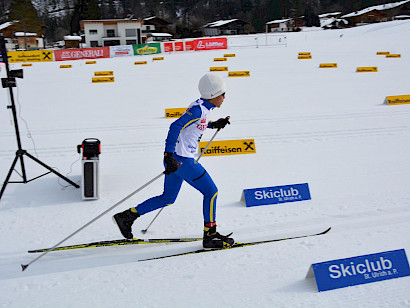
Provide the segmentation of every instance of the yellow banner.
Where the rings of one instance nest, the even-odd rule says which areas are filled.
[[[92,83],[100,83],[115,82],[114,77],[93,77],[92,79]]]
[[[241,140],[231,140],[217,141],[213,141],[210,146],[205,152],[202,156],[213,156],[226,155],[247,154],[251,154],[256,153],[255,143],[254,139],[245,139]],[[199,143],[200,148],[199,152],[202,153],[208,142],[204,141]]]
[[[386,98],[388,106],[389,105],[395,105],[410,104],[410,95],[402,95],[398,96],[387,96]]]
[[[86,61],[86,64],[96,64],[96,61]]]
[[[72,65],[60,65],[60,68],[72,68]]]
[[[155,57],[151,60],[155,61],[164,60],[164,57]]]
[[[378,72],[378,71],[377,67],[357,67],[357,72]]]
[[[312,59],[312,56],[310,55],[298,55],[298,59]]]
[[[320,66],[320,68],[337,68],[337,63],[321,63]]]
[[[181,117],[186,110],[188,108],[173,108],[169,109],[165,109],[165,117],[168,118],[177,118]]]
[[[377,52],[377,55],[387,55],[391,52],[384,52],[381,51]]]
[[[23,62],[22,67],[28,67],[33,65],[30,63],[24,63]]]
[[[228,67],[210,67],[210,71],[228,71]]]
[[[387,53],[386,58],[401,58],[401,54],[388,54]]]
[[[214,62],[220,62],[227,61],[227,59],[225,58],[214,58]]]
[[[224,57],[236,57],[236,54],[224,54]]]
[[[250,71],[233,71],[228,73],[228,77],[250,77]]]
[[[298,55],[301,56],[309,56],[312,54],[309,52],[299,52]]]
[[[114,74],[114,72],[112,71],[98,71],[93,74],[96,76],[113,76]]]
[[[37,50],[33,51],[11,51],[7,53],[9,57],[9,61],[10,63],[23,62],[48,62],[53,61],[54,57],[54,52],[51,50]]]
[[[134,62],[134,65],[143,65],[147,64],[147,61],[138,61]]]

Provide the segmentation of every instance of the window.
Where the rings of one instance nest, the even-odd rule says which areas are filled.
[[[130,45],[137,44],[136,40],[126,40],[126,45]]]
[[[115,30],[112,29],[108,29],[107,32],[107,37],[115,37]]]
[[[125,29],[126,38],[127,37],[136,37],[136,29]]]
[[[89,34],[91,35],[95,35],[98,34],[98,31],[93,29],[94,30],[89,30]]]
[[[90,45],[92,45],[89,47],[98,47],[98,41],[90,41]]]

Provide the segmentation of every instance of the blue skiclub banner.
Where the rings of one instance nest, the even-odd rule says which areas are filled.
[[[384,252],[331,261],[320,263],[312,264],[310,271],[313,271],[317,286],[319,291],[324,291],[346,287],[402,277],[410,275],[410,270],[408,261],[404,249]],[[311,276],[310,272],[307,277]]]
[[[269,187],[258,188],[250,189],[245,189],[243,193],[247,207],[274,204],[307,200],[311,199],[308,183],[304,183],[302,184],[297,184],[281,186]]]

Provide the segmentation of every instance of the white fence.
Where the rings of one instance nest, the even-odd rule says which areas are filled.
[[[247,35],[227,36],[228,42],[228,48],[249,47],[267,47],[282,46],[287,47],[287,35],[267,34],[260,34],[258,35]]]

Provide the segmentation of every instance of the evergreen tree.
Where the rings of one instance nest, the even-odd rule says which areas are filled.
[[[29,32],[35,33],[42,34],[42,27],[43,25],[38,18],[37,13],[31,1],[32,0],[13,0],[10,4],[8,18],[9,21],[20,21],[16,26],[18,31]]]
[[[80,26],[80,21],[85,20],[97,20],[101,18],[100,11],[98,5],[98,0],[78,0],[75,5],[73,14],[71,18],[71,24],[70,22],[71,30],[71,34],[75,33],[79,34],[81,29]]]

